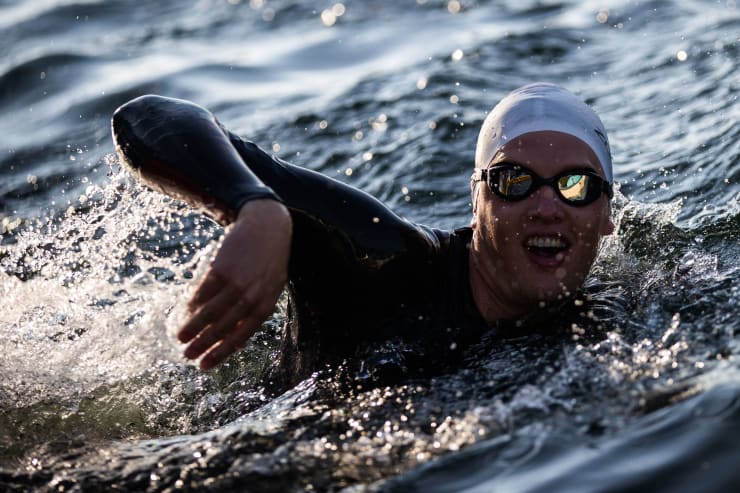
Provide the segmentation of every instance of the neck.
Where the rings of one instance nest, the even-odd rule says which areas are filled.
[[[493,256],[484,254],[477,238],[477,234],[474,233],[470,246],[469,259],[468,263],[470,284],[473,298],[478,311],[487,323],[492,324],[503,319],[514,319],[519,318],[537,309],[537,307],[523,305],[507,298],[502,285],[502,279],[497,275],[496,260]]]

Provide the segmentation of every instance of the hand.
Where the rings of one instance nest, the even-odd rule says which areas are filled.
[[[231,225],[209,270],[188,304],[190,317],[178,332],[179,341],[189,343],[184,353],[186,358],[195,359],[205,353],[199,365],[206,371],[222,362],[233,353],[242,348],[264,320],[271,314],[287,280],[288,265],[292,232],[292,222],[286,207],[273,200],[255,200],[246,203],[241,209],[236,221]]]

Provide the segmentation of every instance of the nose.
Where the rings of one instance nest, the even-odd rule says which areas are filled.
[[[535,191],[531,199],[531,211],[530,213],[533,218],[538,218],[550,221],[556,221],[562,218],[562,204],[555,191],[549,186],[543,186]]]

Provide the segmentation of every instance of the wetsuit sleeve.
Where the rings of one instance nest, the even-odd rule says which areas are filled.
[[[252,142],[246,141],[229,132],[231,142],[244,161],[259,179],[270,186],[290,210],[293,217],[303,223],[312,223],[314,232],[325,231],[324,235],[314,236],[315,241],[330,234],[350,251],[354,260],[372,269],[378,269],[393,256],[406,251],[414,243],[418,249],[425,245],[432,247],[437,241],[431,230],[414,224],[398,216],[381,202],[365,192],[322,174],[284,161],[268,154]],[[308,242],[311,238],[299,238],[300,242]]]
[[[413,224],[399,217],[372,196],[331,178],[270,156],[253,143],[245,141],[224,129],[210,112],[188,101],[150,95],[137,98],[124,105],[114,113],[112,125],[115,144],[120,156],[149,186],[186,201],[225,224],[235,219],[240,207],[248,200],[267,198],[282,201],[290,211],[294,226],[290,268],[291,280],[296,288],[312,293],[314,303],[348,304],[357,309],[362,298],[376,304],[381,300],[395,300],[402,304],[414,291],[406,285],[425,271],[439,246],[437,237],[431,230]]]
[[[279,200],[276,194],[256,177],[244,163],[225,135],[221,126],[212,114],[201,107],[187,101],[150,95],[134,99],[117,109],[112,118],[113,138],[118,154],[129,167],[140,175],[140,179],[150,187],[188,202],[223,224],[227,224],[234,220],[241,207],[246,201],[263,198]]]

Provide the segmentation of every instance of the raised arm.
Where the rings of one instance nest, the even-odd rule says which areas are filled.
[[[222,128],[210,112],[192,103],[155,96],[146,96],[127,103],[113,115],[113,133],[119,155],[153,188],[183,199],[230,227],[212,267],[189,304],[193,314],[179,333],[180,339],[189,343],[185,356],[195,358],[207,352],[200,365],[205,368],[213,367],[243,345],[272,310],[287,277],[285,266],[289,263],[291,293],[299,311],[310,306],[312,319],[377,312],[389,304],[401,305],[420,292],[411,285],[420,280],[409,274],[421,271],[439,245],[434,233],[399,218],[373,197],[330,178],[271,157],[250,142],[246,142]],[[308,332],[303,337],[322,339],[322,334]],[[335,340],[337,334],[328,334],[327,340]]]
[[[120,158],[148,185],[167,194],[184,200],[213,217],[228,229],[217,255],[189,303],[190,316],[178,332],[178,339],[188,344],[184,356],[195,359],[205,354],[199,365],[205,369],[213,367],[241,348],[271,313],[286,282],[292,230],[290,215],[275,193],[267,187],[248,169],[211,113],[189,102],[156,96],[143,96],[124,105],[114,113],[112,123],[113,138]]]

